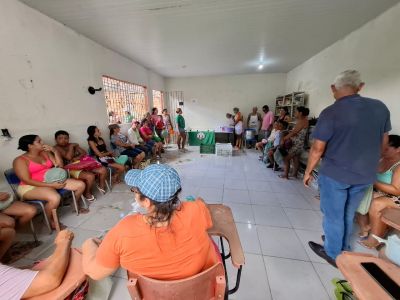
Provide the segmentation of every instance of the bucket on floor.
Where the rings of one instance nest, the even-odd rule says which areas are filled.
[[[255,138],[255,134],[256,130],[251,128],[247,129],[245,131],[245,139],[248,140],[254,140]]]

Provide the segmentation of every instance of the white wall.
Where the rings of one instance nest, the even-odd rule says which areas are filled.
[[[263,105],[268,104],[270,109],[274,109],[276,96],[284,92],[286,76],[285,74],[254,74],[250,75],[218,76],[185,78],[166,78],[166,87],[168,91],[183,91],[184,95],[184,115],[187,123],[186,127],[196,130],[212,129],[223,124],[226,120],[225,115],[228,112],[232,113],[232,108],[237,106],[247,119],[247,116],[250,112],[253,106],[258,106],[260,113]]]
[[[86,136],[86,128],[92,124],[99,126],[107,136],[107,120],[104,97],[101,92],[93,96],[87,92],[87,86],[102,87],[101,75],[105,75],[147,86],[151,94],[152,89],[164,90],[164,78],[82,36],[61,24],[15,0],[0,0],[0,7],[0,124],[0,128],[8,128],[14,138],[10,141],[0,140],[0,171],[10,167],[14,157],[21,153],[17,148],[18,137],[32,132],[38,134],[48,143],[53,144],[54,140],[53,135],[56,130],[64,129],[70,132],[73,140],[87,147]]]
[[[287,78],[286,91],[305,90],[309,95],[309,105],[311,109],[311,116],[319,114],[323,109],[334,101],[330,92],[330,85],[336,75],[342,71],[350,68],[359,70],[366,85],[361,94],[366,96],[383,100],[390,110],[393,130],[395,134],[400,134],[400,48],[400,3],[392,8],[321,52],[288,73]]]

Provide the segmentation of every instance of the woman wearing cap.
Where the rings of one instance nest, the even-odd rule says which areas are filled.
[[[60,196],[57,190],[62,189],[70,190],[75,193],[76,199],[80,198],[85,189],[85,183],[79,180],[73,179],[67,179],[63,182],[55,182],[49,183],[44,181],[46,172],[55,166],[62,167],[63,163],[62,159],[58,151],[54,147],[44,144],[38,135],[25,135],[20,138],[18,149],[26,152],[14,159],[13,168],[16,174],[21,181],[17,191],[21,200],[41,200],[46,201],[45,210],[52,227],[55,228],[55,223],[52,216],[52,210],[58,207],[60,202]],[[80,208],[80,213],[87,213],[89,209]]]
[[[135,194],[135,201],[140,208],[139,213],[125,217],[114,227],[110,230],[101,243],[95,239],[89,239],[83,245],[83,271],[93,279],[98,280],[110,275],[120,267],[134,273],[161,280],[174,280],[186,278],[199,273],[215,264],[219,261],[219,256],[207,232],[212,225],[211,217],[206,205],[201,199],[191,202],[180,203],[178,196],[181,186],[179,175],[174,169],[166,165],[155,164],[148,167],[142,171],[138,170],[130,170],[126,175],[125,180]]]

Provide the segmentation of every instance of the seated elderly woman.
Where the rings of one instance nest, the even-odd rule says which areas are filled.
[[[136,169],[140,167],[140,163],[145,159],[145,153],[134,145],[129,142],[127,137],[120,132],[120,126],[116,124],[111,124],[113,125],[109,125],[111,146],[112,145],[115,156],[126,155],[133,159],[132,167]]]
[[[103,241],[92,239],[87,240],[83,245],[83,268],[86,274],[96,280],[102,279],[116,271],[120,266],[130,272],[161,280],[171,280],[182,279],[199,273],[217,263],[220,257],[207,231],[212,225],[211,216],[207,207],[201,198],[191,202],[180,202],[178,197],[181,187],[179,175],[173,168],[162,164],[153,164],[142,170],[130,170],[126,175],[125,180],[135,194],[135,200],[140,209],[138,214],[127,216],[108,232]]]
[[[21,181],[18,187],[17,192],[21,200],[34,200],[39,199],[47,202],[45,206],[46,214],[50,221],[51,225],[55,230],[55,223],[52,214],[52,210],[58,207],[60,200],[60,196],[57,190],[62,189],[70,190],[75,193],[76,199],[80,198],[85,189],[85,184],[81,181],[74,179],[56,180],[55,182],[46,178],[49,171],[54,167],[63,167],[63,162],[58,150],[51,146],[45,145],[38,135],[25,135],[20,138],[18,149],[26,152],[14,159],[13,166],[15,173]],[[89,209],[80,208],[80,213],[87,213]]]
[[[73,238],[73,233],[67,230],[59,232],[54,242],[56,247],[53,253],[47,261],[43,268],[39,271],[35,271],[27,269],[19,269],[0,264],[0,299],[10,299],[14,300],[28,298],[41,295],[49,292],[57,288],[61,284],[69,263],[71,242]]]
[[[374,184],[374,188],[378,191],[374,195],[369,211],[369,226],[367,218],[366,222],[361,222],[363,229],[367,231],[370,229],[368,239],[359,242],[364,246],[368,248],[375,248],[379,243],[371,234],[381,237],[383,237],[388,229],[386,224],[381,221],[380,216],[380,212],[387,207],[391,207],[400,209],[400,136],[396,135],[389,135],[389,140],[388,145],[382,154],[382,158],[379,164],[377,176],[377,180]]]
[[[0,192],[0,261],[11,245],[14,239],[15,235],[15,227],[21,227],[28,223],[36,214],[36,208],[33,206],[19,201],[15,201],[15,198],[10,194],[6,192]]]

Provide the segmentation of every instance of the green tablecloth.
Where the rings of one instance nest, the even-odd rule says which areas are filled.
[[[188,134],[188,141],[190,146],[199,146],[200,144],[211,145],[215,144],[215,135],[214,131],[189,131]]]

